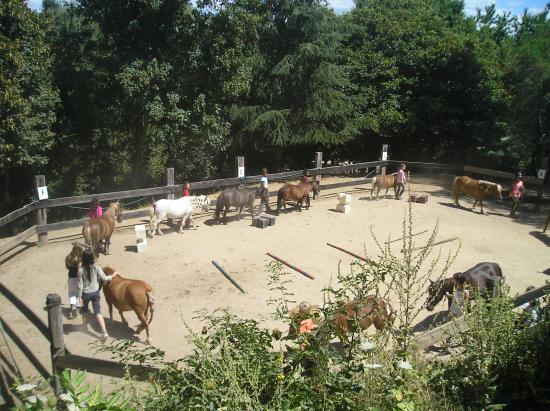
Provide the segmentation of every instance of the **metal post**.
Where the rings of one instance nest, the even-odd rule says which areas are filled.
[[[53,373],[53,385],[56,395],[62,394],[62,389],[59,378],[59,374],[62,370],[56,366],[56,358],[65,354],[65,349],[63,329],[61,298],[57,293],[47,294],[46,305],[46,309],[48,312],[48,326],[50,331],[51,355]]]
[[[380,159],[381,161],[385,161],[387,160],[388,146],[387,144],[383,144],[381,150],[381,155]],[[384,175],[386,174],[386,166],[383,166],[379,169],[381,170],[381,174]]]
[[[316,152],[315,155],[316,168],[319,169],[323,168],[322,167],[322,161],[323,153],[321,152]],[[320,185],[321,179],[321,175],[319,174],[317,175],[316,176],[316,180]]]
[[[167,168],[167,186],[172,186],[175,184],[174,179],[174,168]],[[174,193],[171,193],[167,195],[168,200],[169,199],[174,199]]]
[[[47,208],[40,208],[36,210],[36,225],[47,225]],[[46,185],[45,179],[45,175],[35,175],[34,186],[36,194],[38,187],[42,187]],[[40,246],[44,245],[48,243],[48,235],[47,231],[38,234],[38,245]]]
[[[244,156],[236,156],[235,159],[235,176],[239,178],[244,178],[245,176],[245,160]]]
[[[538,185],[537,190],[537,198],[536,211],[541,211],[542,203],[543,198],[544,178],[543,178],[540,185]],[[549,161],[548,157],[545,157],[541,159],[541,165],[539,170],[543,170],[544,177],[546,175],[548,167],[548,161]]]

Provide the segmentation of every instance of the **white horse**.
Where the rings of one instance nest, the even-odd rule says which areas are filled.
[[[192,215],[193,211],[200,208],[205,212],[209,211],[210,201],[207,196],[203,195],[195,196],[182,197],[176,200],[162,199],[153,203],[153,205],[150,209],[150,214],[151,218],[149,223],[150,227],[151,235],[153,238],[157,230],[160,235],[164,235],[160,229],[160,223],[166,219],[176,219],[181,218],[179,229],[179,234],[183,233],[183,227],[186,221],[189,219],[190,225],[194,226]]]

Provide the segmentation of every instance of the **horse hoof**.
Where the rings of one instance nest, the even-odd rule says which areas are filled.
[[[149,338],[148,337],[145,341],[146,346],[147,345],[151,345],[152,344],[152,340]]]

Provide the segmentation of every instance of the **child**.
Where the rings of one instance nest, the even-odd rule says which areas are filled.
[[[78,299],[78,285],[77,274],[82,264],[82,255],[84,251],[84,247],[78,243],[74,243],[71,252],[65,257],[65,265],[68,270],[68,293],[70,308],[70,312],[68,316],[71,319],[77,317],[77,309],[80,305]]]
[[[520,202],[524,189],[522,178],[522,172],[518,172],[516,175],[516,179],[513,184],[510,192],[510,196],[512,199],[514,204],[513,205],[510,214],[511,217],[514,218],[516,217],[516,213],[519,207]]]
[[[113,277],[105,275],[101,267],[94,262],[94,252],[90,249],[86,249],[82,255],[82,266],[78,271],[77,276],[79,300],[81,307],[82,318],[84,327],[87,329],[87,316],[89,304],[91,301],[95,317],[100,327],[101,332],[100,339],[105,340],[108,336],[105,326],[105,322],[100,310],[100,298],[99,281],[110,281]]]
[[[93,198],[90,204],[90,208],[88,214],[89,218],[94,219],[100,218],[102,216],[103,212],[102,208],[101,207],[97,198]]]
[[[523,319],[525,325],[529,327],[534,325],[538,321],[539,317],[539,309],[538,304],[536,300],[529,302],[520,305],[523,311],[522,315]],[[528,286],[525,291],[526,293],[535,289],[535,286]]]
[[[463,315],[465,311],[467,302],[469,297],[469,291],[464,289],[465,281],[465,277],[463,273],[457,273],[452,277],[455,283],[454,294],[447,293],[447,297],[451,299],[451,305],[449,311],[449,315],[453,317],[459,317]]]
[[[190,183],[188,182],[187,181],[184,185],[182,192],[182,197],[185,197],[190,196]]]
[[[272,210],[269,204],[268,193],[268,172],[266,168],[262,168],[262,176],[260,182],[260,211],[262,207],[263,204],[265,207],[266,211],[272,211]]]
[[[407,179],[405,173],[406,165],[402,163],[400,166],[399,170],[395,173],[396,175],[396,199],[400,199],[402,195],[405,190],[405,184]]]
[[[304,169],[303,171],[303,175],[301,181],[303,183],[308,183],[309,181],[309,173],[307,169]]]

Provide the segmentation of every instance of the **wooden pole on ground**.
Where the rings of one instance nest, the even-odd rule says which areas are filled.
[[[167,168],[166,171],[167,181],[166,185],[168,186],[172,186],[175,184],[174,173],[174,168]],[[167,195],[167,199],[174,199],[174,192],[173,194],[172,192]]]
[[[424,231],[413,234],[411,236],[407,236],[396,239],[389,241],[384,242],[387,244],[388,244],[401,240],[415,236],[423,234],[427,232],[429,230],[424,230]]]
[[[38,208],[36,211],[36,225],[47,225],[47,208]],[[43,175],[35,175],[34,186],[36,194],[38,187],[43,187],[46,185],[45,176]],[[42,246],[48,243],[48,235],[47,231],[38,234],[38,246]]]
[[[299,268],[276,256],[270,253],[266,253],[267,255],[294,270],[305,276],[310,279],[314,281],[315,277]]]
[[[452,241],[459,239],[457,238],[459,237],[455,237],[451,238],[436,242],[431,245],[432,247],[438,245]],[[411,251],[415,251],[427,248],[428,246],[427,244],[426,246],[418,247],[412,249]]]
[[[336,249],[343,252],[348,254],[367,263],[373,261],[371,260],[356,254],[352,252],[338,246],[334,245],[330,243],[326,243],[327,245]]]
[[[212,260],[212,263],[231,283],[243,293],[245,293],[245,292],[237,282],[220,266],[216,261]]]
[[[50,345],[53,374],[52,383],[56,395],[60,395],[62,392],[62,387],[59,378],[59,373],[63,370],[56,366],[56,358],[65,354],[65,349],[63,329],[61,298],[58,294],[54,293],[52,294],[48,294],[46,300],[46,308],[48,312],[48,325],[50,332]]]

